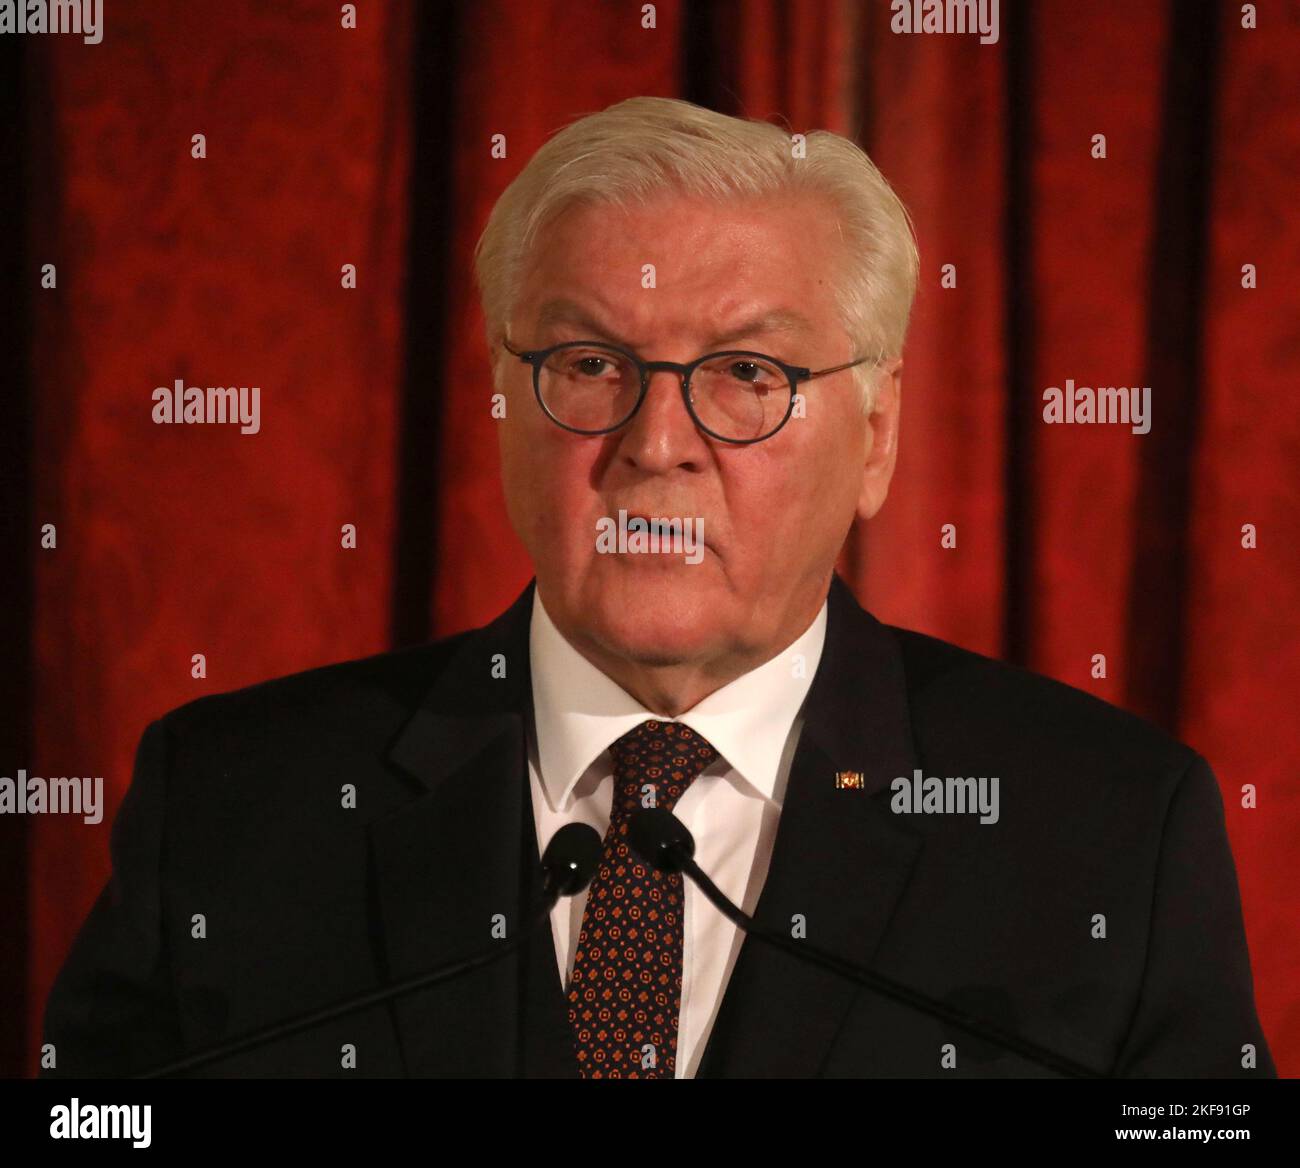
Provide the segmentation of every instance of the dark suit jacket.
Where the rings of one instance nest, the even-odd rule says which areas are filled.
[[[795,913],[807,919],[807,940],[1113,1076],[1274,1076],[1273,1064],[1257,1020],[1236,880],[1215,777],[1201,756],[1134,717],[1069,687],[874,620],[835,577],[824,653],[810,691],[758,919],[788,933]],[[494,913],[514,930],[541,893],[526,763],[532,585],[493,624],[429,645],[318,669],[185,704],[148,726],[111,838],[113,875],[79,934],[47,1004],[45,1040],[57,1046],[57,1075],[121,1075],[488,947]],[[203,1074],[279,1076],[574,1076],[565,1009],[549,928],[516,957],[215,1065]],[[706,1049],[700,1076],[1050,1076],[1052,1072],[751,938],[745,940]],[[926,776],[999,776],[1001,817],[895,814],[889,783],[920,768]],[[863,772],[863,789],[836,789],[836,771]],[[1257,1070],[1242,1070],[1243,1045],[1256,1047]],[[356,1047],[356,1070],[342,1069],[343,1044]],[[955,1045],[956,1067],[940,1066],[945,1043]],[[355,810],[343,806],[346,785],[356,789]],[[498,653],[508,675],[493,678]]]

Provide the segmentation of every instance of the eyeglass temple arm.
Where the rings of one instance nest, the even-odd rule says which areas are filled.
[[[849,362],[816,371],[801,368],[799,380],[810,380],[832,374],[868,361],[879,361],[879,358],[864,356]]]

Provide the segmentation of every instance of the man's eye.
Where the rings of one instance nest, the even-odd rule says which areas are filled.
[[[739,361],[731,363],[732,373],[738,380],[758,388],[769,388],[771,380],[768,369],[754,362]]]
[[[586,376],[600,376],[608,370],[601,366],[611,366],[611,362],[606,358],[597,356],[579,357],[573,364],[573,371],[579,375]]]

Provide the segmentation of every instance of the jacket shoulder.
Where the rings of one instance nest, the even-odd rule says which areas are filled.
[[[194,699],[163,714],[158,720],[171,735],[191,741],[212,736],[223,739],[233,734],[244,741],[260,732],[284,734],[296,726],[348,728],[407,716],[475,629],[427,643],[316,667]]]
[[[1180,774],[1201,758],[1195,751],[1152,723],[1076,687],[915,631],[886,626],[898,645],[903,661],[914,731],[920,744],[977,750],[981,755],[1006,758],[1010,762],[1032,759],[1038,772],[1055,763],[1064,774],[1088,768],[1094,773],[1175,771]]]

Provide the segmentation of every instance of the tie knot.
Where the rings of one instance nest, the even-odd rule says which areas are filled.
[[[719,755],[708,741],[685,725],[670,721],[646,720],[619,738],[611,746],[616,784],[612,818],[622,818],[639,808],[653,806],[671,811],[694,779]]]

